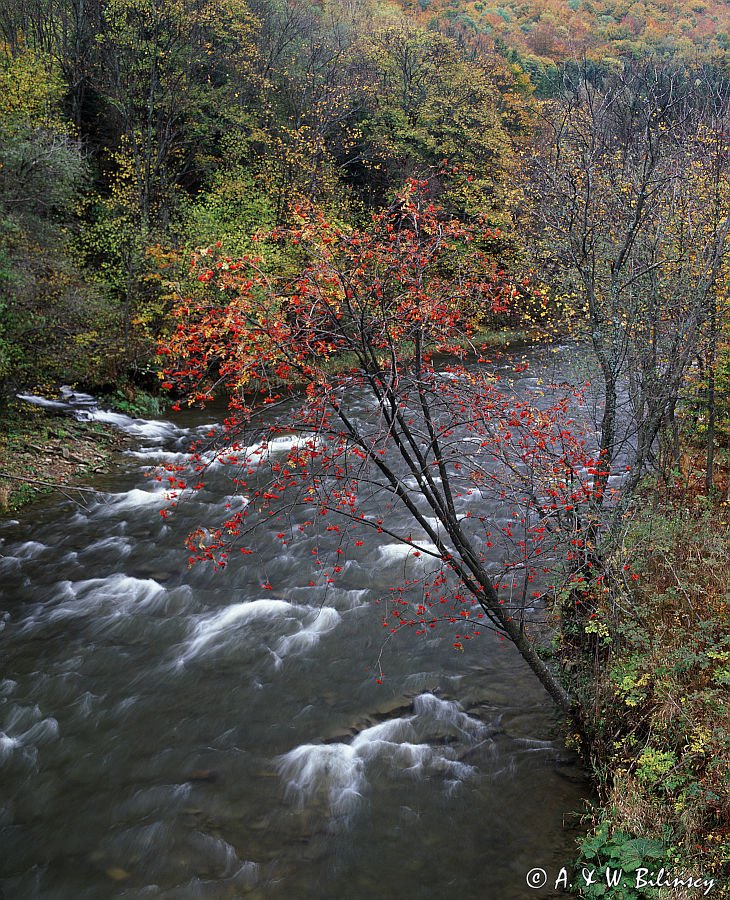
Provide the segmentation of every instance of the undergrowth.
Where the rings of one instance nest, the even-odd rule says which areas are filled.
[[[726,712],[730,674],[730,541],[728,537],[729,507],[701,496],[667,492],[652,486],[624,516],[614,548],[601,572],[580,600],[588,614],[564,626],[560,650],[582,710],[582,748],[596,776],[602,805],[592,816],[591,831],[583,841],[578,866],[591,865],[602,875],[607,867],[632,872],[642,865],[655,872],[665,868],[664,879],[701,877],[713,880],[712,897],[730,897],[730,727]],[[608,890],[615,900],[631,900],[635,897],[697,897],[704,891],[682,885],[634,888],[630,878],[621,887]],[[582,896],[603,896],[606,881],[599,878]]]

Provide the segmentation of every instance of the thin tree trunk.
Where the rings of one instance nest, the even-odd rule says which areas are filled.
[[[706,443],[706,456],[705,487],[708,492],[712,489],[713,481],[715,446],[716,416],[715,352],[717,339],[717,314],[715,298],[712,294],[710,298],[709,321],[709,343],[707,363],[707,411],[708,419]]]

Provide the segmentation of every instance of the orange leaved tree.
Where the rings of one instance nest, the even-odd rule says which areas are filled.
[[[343,230],[313,210],[300,210],[300,227],[277,236],[302,256],[297,275],[275,278],[266,274],[260,259],[227,259],[214,249],[195,257],[196,289],[177,306],[177,329],[160,352],[167,356],[167,385],[182,390],[191,402],[207,400],[224,387],[230,397],[230,415],[212,455],[230,467],[244,501],[213,527],[202,527],[188,538],[192,559],[228,565],[234,552],[254,555],[257,529],[268,529],[284,542],[292,529],[320,529],[330,540],[313,561],[313,588],[342,578],[348,554],[375,533],[387,534],[430,562],[421,575],[394,586],[383,609],[383,624],[390,634],[409,627],[422,634],[445,623],[454,626],[453,644],[459,649],[480,630],[488,627],[513,642],[560,708],[569,711],[572,699],[538,652],[530,632],[541,597],[558,570],[579,579],[577,557],[588,553],[597,465],[570,416],[578,394],[542,396],[541,406],[505,391],[475,347],[477,330],[507,312],[514,291],[486,251],[495,236],[485,226],[445,220],[441,211],[423,199],[419,184],[413,184],[404,198],[362,230]],[[174,464],[168,477],[177,497],[202,485],[211,449],[192,455],[192,473]]]

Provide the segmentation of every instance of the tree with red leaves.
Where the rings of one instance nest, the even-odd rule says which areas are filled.
[[[197,254],[193,262],[199,288],[177,306],[177,329],[160,352],[168,357],[167,384],[184,391],[190,402],[205,402],[222,388],[229,392],[231,413],[212,456],[231,467],[245,503],[215,527],[199,529],[187,538],[192,560],[228,565],[233,550],[253,555],[257,528],[273,528],[283,542],[294,529],[325,529],[334,540],[315,557],[318,584],[336,581],[348,557],[373,531],[390,536],[430,562],[427,572],[393,587],[383,608],[383,624],[389,635],[407,627],[424,634],[443,623],[455,625],[455,648],[486,627],[511,640],[562,710],[571,710],[571,697],[537,651],[528,629],[557,570],[573,571],[591,528],[596,466],[570,416],[576,393],[543,398],[542,408],[500,388],[498,380],[475,345],[478,331],[508,311],[515,290],[487,252],[497,236],[481,223],[446,221],[440,209],[424,200],[423,185],[413,183],[397,208],[375,216],[369,228],[345,230],[312,209],[299,209],[299,227],[274,236],[303,254],[297,275],[271,278],[258,258],[228,259],[215,249]],[[193,474],[173,464],[169,477],[176,499],[201,486],[211,451],[193,456]],[[393,509],[407,511],[408,528],[396,527]]]

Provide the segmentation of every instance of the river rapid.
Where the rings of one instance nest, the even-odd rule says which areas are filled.
[[[578,818],[590,789],[575,757],[563,747],[559,714],[516,650],[486,633],[456,653],[445,630],[418,639],[408,632],[385,644],[376,600],[411,567],[426,565],[386,535],[362,548],[335,586],[310,588],[315,537],[305,534],[283,546],[273,533],[260,535],[257,555],[233,561],[225,570],[188,566],[183,536],[219,511],[222,501],[242,503],[224,466],[210,466],[205,487],[165,520],[166,487],[149,476],[157,465],[184,459],[192,440],[218,428],[222,414],[188,411],[169,421],[146,421],[94,410],[88,397],[68,400],[125,430],[137,443],[89,497],[46,497],[0,528],[0,886],[6,898],[294,898],[513,900],[552,891],[529,891],[524,878],[536,866],[554,875],[574,860]],[[544,352],[521,379],[522,391],[555,377],[555,356]],[[380,655],[388,676],[382,685],[374,677]]]

